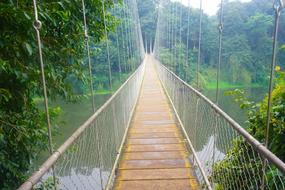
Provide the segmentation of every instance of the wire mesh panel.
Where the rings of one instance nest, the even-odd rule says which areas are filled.
[[[52,173],[48,170],[54,167],[57,184],[58,189],[102,189],[105,187],[116,159],[119,148],[127,127],[130,121],[139,94],[144,72],[144,64],[142,64],[119,89],[103,106],[82,125],[78,129],[45,163],[41,167],[26,183],[21,186],[22,189],[28,189],[34,186],[34,188],[44,189],[53,187],[52,180]]]
[[[206,174],[214,189],[238,189],[285,189],[285,164],[248,133],[219,108],[199,92],[180,79],[172,72],[164,66],[157,62],[156,66],[161,80],[177,113],[182,125],[186,132],[196,153],[198,160],[201,164],[201,168],[197,167],[197,161],[190,156],[190,159],[196,168],[196,175],[202,185],[205,183],[202,172]]]

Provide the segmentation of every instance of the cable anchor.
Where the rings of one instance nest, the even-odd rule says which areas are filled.
[[[280,16],[281,10],[283,9],[284,5],[283,0],[275,0],[273,5],[273,9],[274,9],[276,15]]]
[[[36,20],[33,22],[33,26],[36,30],[40,30],[42,26],[42,24],[40,20]]]

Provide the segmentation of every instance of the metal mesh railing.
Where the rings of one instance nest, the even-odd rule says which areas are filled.
[[[250,189],[254,190],[259,189],[285,189],[285,164],[255,139],[218,107],[203,95],[182,80],[164,66],[157,62],[157,67],[160,78],[177,114],[183,130],[190,140],[192,149],[195,153],[196,159],[191,156],[189,157],[196,169],[196,175],[201,184],[207,186],[207,180],[209,180],[213,189],[226,189],[233,190]],[[203,178],[203,172],[207,177]]]
[[[57,189],[102,189],[106,187],[109,178],[114,176],[114,167],[119,157],[120,148],[122,147],[122,142],[125,138],[126,130],[129,124],[139,94],[144,72],[144,62],[103,106],[82,125],[76,131],[34,174],[19,189],[29,189],[33,188],[37,189],[53,189],[54,185],[53,184],[51,168],[54,167],[57,184],[56,185]]]

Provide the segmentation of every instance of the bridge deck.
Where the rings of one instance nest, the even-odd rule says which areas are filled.
[[[157,190],[162,189],[164,190],[169,189],[181,190],[192,189],[198,189],[198,183],[192,173],[192,169],[188,157],[188,153],[185,147],[181,133],[177,126],[166,96],[163,90],[153,65],[149,62],[153,59],[149,57],[147,61],[146,70],[141,92],[136,109],[135,113],[133,117],[128,137],[118,169],[118,175],[115,181],[115,189],[134,190],[136,189],[145,190],[153,189]]]

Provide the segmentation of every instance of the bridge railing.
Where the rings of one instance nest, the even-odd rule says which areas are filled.
[[[138,98],[142,82],[145,64],[143,63],[124,83],[110,98],[103,106],[99,109],[66,140],[54,153],[46,161],[19,189],[53,189],[53,180],[52,176],[55,175],[56,183],[56,189],[103,189],[110,185],[115,174],[115,168],[117,164],[122,146],[123,139],[124,139]]]
[[[171,71],[161,64],[157,62],[157,69],[165,90],[173,106],[189,146],[191,153],[190,159],[196,169],[196,174],[201,184],[205,185],[209,189],[228,189],[232,190],[249,189],[285,189],[285,164],[271,152],[255,139],[244,129],[210,100],[198,91],[183,81]]]

